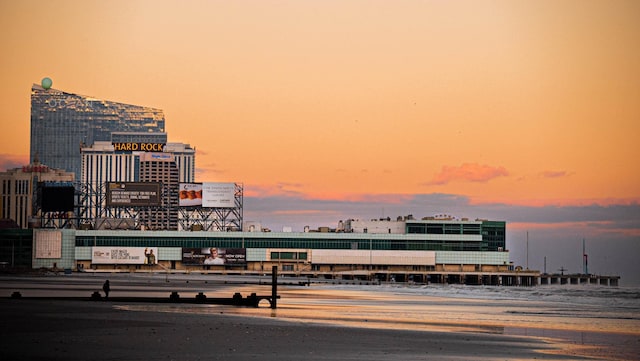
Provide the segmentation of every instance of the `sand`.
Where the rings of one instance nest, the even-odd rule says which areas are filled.
[[[558,346],[536,338],[476,333],[387,330],[284,321],[277,319],[229,315],[223,313],[203,314],[123,310],[121,303],[109,301],[0,299],[0,341],[0,360],[251,360],[466,360],[553,360],[584,359],[578,357],[547,352],[558,350]]]

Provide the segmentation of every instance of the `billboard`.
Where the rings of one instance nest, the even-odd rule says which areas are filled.
[[[204,183],[180,183],[179,188],[179,206],[184,207],[226,208],[233,208],[236,206],[235,201],[235,183],[222,183],[206,182]]]
[[[158,249],[155,247],[122,247],[115,246],[111,247],[92,247],[92,256],[91,260],[93,264],[134,264],[141,265],[146,264],[150,265],[157,264],[157,259]]]
[[[107,184],[106,197],[106,207],[136,207],[161,206],[161,183],[157,182],[110,182]]]
[[[206,182],[202,184],[202,206],[209,208],[235,208],[235,183],[218,183]]]
[[[202,183],[179,183],[179,207],[202,207]]]
[[[35,240],[35,259],[62,258],[62,231],[58,230],[54,231],[42,230],[37,230],[34,232]]]
[[[40,182],[38,185],[38,202],[43,212],[66,212],[74,210],[74,197],[75,189],[72,184],[68,183],[57,184],[53,182]]]
[[[246,265],[246,248],[228,248],[208,247],[206,248],[182,248],[182,261],[183,265],[203,265],[207,266],[214,265],[241,266]]]

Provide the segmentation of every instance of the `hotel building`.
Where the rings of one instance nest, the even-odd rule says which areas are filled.
[[[31,115],[30,160],[38,156],[41,162],[53,168],[61,169],[74,173],[76,179],[81,179],[80,175],[82,162],[79,149],[84,146],[89,146],[98,141],[112,141],[111,134],[115,132],[165,132],[165,120],[162,110],[146,107],[119,103],[61,91],[53,89],[45,89],[38,85],[34,84],[31,90]]]
[[[160,209],[149,211],[142,211],[140,214],[140,222],[146,229],[155,230],[178,230],[178,225],[179,175],[180,173],[174,155],[170,153],[158,153],[146,152],[140,154],[140,182],[157,182],[162,184],[162,193]]]
[[[38,207],[34,200],[38,182],[65,182],[69,183],[74,181],[74,174],[63,170],[50,168],[46,165],[42,164],[36,159],[33,163],[22,167],[9,170],[0,173],[0,182],[2,185],[0,197],[0,218],[13,220],[22,228],[28,228],[33,220]]]
[[[177,229],[178,205],[178,189],[179,183],[194,183],[195,171],[195,149],[188,144],[178,143],[166,143],[166,133],[125,133],[117,132],[112,134],[112,141],[97,141],[91,146],[81,148],[82,163],[81,182],[85,187],[87,195],[82,202],[86,212],[82,217],[89,220],[105,217],[106,198],[106,185],[111,182],[158,182],[163,184],[162,197],[162,204],[153,212],[141,212],[142,218],[137,221],[148,229]]]

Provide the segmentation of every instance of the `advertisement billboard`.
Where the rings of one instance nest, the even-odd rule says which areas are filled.
[[[220,183],[206,182],[202,184],[202,207],[213,208],[235,208],[235,183]]]
[[[64,183],[58,184],[54,182],[40,182],[38,185],[38,202],[43,212],[65,212],[74,210],[74,197],[75,189],[73,185],[69,183]]]
[[[107,184],[106,197],[106,207],[136,207],[161,206],[161,183],[157,182],[110,182]]]
[[[157,264],[157,259],[158,249],[155,247],[122,247],[115,246],[111,247],[92,247],[92,258],[91,260],[93,264],[133,264],[142,265],[146,264],[150,265]]]
[[[179,183],[179,207],[202,207],[202,183]]]
[[[62,231],[58,230],[54,231],[48,230],[34,230],[35,242],[35,259],[62,258]]]
[[[246,265],[246,249],[242,248],[228,248],[209,247],[205,248],[182,248],[182,261],[183,265],[203,265],[208,266],[215,265],[242,266]]]

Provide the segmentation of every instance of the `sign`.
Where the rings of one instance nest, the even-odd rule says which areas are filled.
[[[210,247],[206,248],[182,248],[182,261],[183,265],[203,265],[208,266],[217,265],[238,266],[242,266],[246,265],[246,248],[225,248]]]
[[[115,151],[131,151],[152,152],[163,152],[165,145],[164,143],[147,143],[125,142],[119,142],[115,143],[112,143]]]
[[[141,265],[146,264],[150,265],[157,264],[157,259],[158,249],[155,247],[120,247],[115,246],[111,247],[92,247],[92,256],[91,260],[93,264],[137,264]]]
[[[58,230],[52,231],[36,230],[34,235],[35,237],[35,259],[46,259],[55,258],[57,259],[62,257],[62,232]]]
[[[206,182],[202,184],[202,207],[213,208],[235,208],[235,183],[216,183]]]
[[[136,207],[161,206],[161,184],[157,182],[109,182],[107,185],[107,196],[106,203],[107,207]]]
[[[37,191],[38,195],[38,203],[43,212],[68,212],[74,210],[74,201],[75,189],[73,185],[66,185],[65,183],[59,184],[55,182],[39,182]]]
[[[179,183],[179,207],[202,207],[202,184],[198,183]]]
[[[22,168],[22,172],[29,173],[45,173],[50,171],[49,167],[45,165],[30,165],[28,166],[23,166]]]

